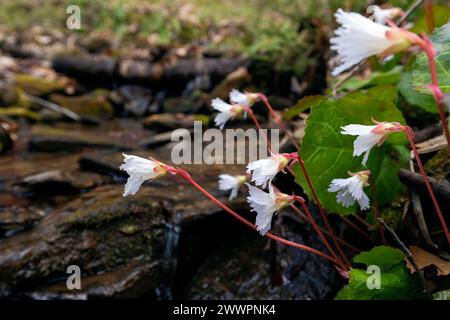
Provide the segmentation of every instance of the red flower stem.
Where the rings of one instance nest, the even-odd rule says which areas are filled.
[[[351,250],[357,253],[361,252],[362,250],[355,247],[343,239],[339,237],[336,237],[338,242],[345,246]],[[290,207],[303,219],[311,223],[310,219],[298,208],[293,204]],[[323,227],[319,226],[320,230],[325,234],[329,236],[331,236],[330,235],[327,230],[326,231]]]
[[[271,151],[271,145],[269,140],[267,136],[264,132],[259,122],[256,118],[252,109],[248,108],[247,111],[247,112],[252,120],[254,122],[262,136],[266,144],[269,151],[270,153]]]
[[[320,238],[327,248],[331,254],[337,258],[341,264],[341,266],[345,269],[343,270],[348,269],[347,267],[351,265],[344,255],[345,265],[335,252],[330,244],[326,238],[313,218],[312,215],[306,205],[304,199],[298,196],[295,196],[295,201],[298,202],[302,206],[303,210],[308,218],[308,219],[317,233]]]
[[[427,36],[423,35],[424,39],[423,43],[420,44],[420,46],[424,51],[428,59],[431,78],[433,87],[438,90],[440,94],[433,94],[434,99],[438,109],[441,123],[447,142],[447,147],[450,152],[450,132],[448,126],[448,120],[445,113],[444,107],[440,100],[440,96],[442,96],[442,93],[440,89],[437,74],[435,56],[435,50]]]
[[[274,110],[270,104],[267,97],[264,94],[260,93],[259,95],[261,99],[264,103],[275,121],[280,128],[287,134],[289,138],[296,148],[298,150],[300,147],[298,143],[292,133],[286,126],[282,120],[279,116]]]
[[[368,240],[373,241],[373,238],[350,220],[347,218],[343,216],[340,216],[343,221],[347,224],[352,227],[359,233],[363,236],[367,238]]]
[[[344,259],[345,260],[347,260],[345,254],[342,249],[337,240],[334,232],[331,226],[324,210],[319,200],[315,190],[313,186],[308,173],[301,157],[298,154],[298,161],[301,167],[306,180],[311,191],[314,199],[319,210],[320,215],[322,220],[324,223],[325,227],[328,231],[333,241],[333,242],[339,253]],[[288,165],[287,169],[295,178],[295,175],[291,168]]]
[[[377,221],[378,227],[380,231],[381,241],[382,239],[383,244],[386,244],[386,239],[383,226],[381,224],[379,219],[382,219],[381,212],[380,212],[377,200],[375,186],[375,182],[372,175],[370,175],[370,187],[372,195],[372,206],[374,210],[375,216],[377,217]]]
[[[331,236],[334,243],[339,253],[344,259],[346,261],[348,261],[344,253],[337,240],[335,235],[321,206],[311,182],[301,159],[298,155],[298,160],[301,165],[306,178],[316,200],[320,212],[323,220],[328,231]],[[261,126],[259,122],[256,118],[253,111],[248,107],[247,111],[249,115],[252,119],[256,126],[261,132],[266,143],[270,151],[271,151],[270,147],[270,143],[267,137],[262,130]],[[336,253],[328,243],[329,242],[324,242],[324,243],[330,251],[330,252],[336,260],[340,261],[341,264],[343,264],[342,261]],[[295,176],[291,168],[287,166],[288,171],[294,176]]]
[[[450,233],[448,229],[447,225],[440,208],[434,193],[419,156],[418,152],[414,143],[414,134],[412,130],[409,126],[405,126],[404,130],[407,137],[411,146],[413,152],[420,172],[422,176],[428,191],[438,217],[446,237],[450,246]]]
[[[244,224],[253,229],[256,230],[256,226],[241,216],[217,199],[196,182],[192,178],[189,173],[184,170],[177,168],[172,168],[171,171],[179,175],[205,195],[208,198],[215,203],[225,211]],[[337,266],[339,265],[338,261],[334,258],[320,251],[305,245],[293,242],[277,236],[272,234],[268,232],[265,236],[276,241],[284,244],[290,246],[300,249],[319,256],[331,262]]]

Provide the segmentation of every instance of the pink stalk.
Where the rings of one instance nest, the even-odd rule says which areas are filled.
[[[256,226],[238,214],[212,195],[196,182],[190,175],[187,171],[177,168],[166,166],[167,170],[172,173],[179,175],[196,188],[225,211],[244,224],[253,229],[256,230]],[[339,265],[338,261],[334,258],[320,251],[305,245],[296,243],[277,236],[272,234],[268,232],[265,236],[276,241],[308,252],[319,256],[331,262],[337,266]]]
[[[281,129],[287,134],[289,138],[296,148],[298,150],[300,147],[298,143],[292,133],[286,126],[282,120],[279,116],[274,110],[268,101],[268,99],[264,94],[260,93],[259,96],[266,106],[272,116],[274,120]]]
[[[348,261],[344,253],[337,240],[335,235],[321,206],[311,182],[302,161],[300,157],[297,153],[294,153],[295,161],[299,161],[300,165],[301,165],[306,178],[316,200],[320,212],[323,220],[328,231],[339,253],[344,259],[346,261]],[[259,122],[256,118],[252,109],[248,108],[246,110],[250,117],[262,134],[265,141],[268,147],[269,151],[271,151],[270,142],[265,134],[263,133],[262,128]],[[330,251],[334,258],[342,263],[342,261],[336,253],[331,246],[327,246],[328,242],[324,243]],[[287,167],[288,171],[294,176],[292,169],[288,165]],[[270,104],[266,103],[270,106]],[[261,96],[265,97],[264,95]]]
[[[258,129],[262,135],[265,142],[269,151],[270,153],[271,151],[271,144],[268,138],[265,134],[259,122],[254,114],[253,110],[250,108],[246,108],[246,111],[249,115],[252,120],[255,124]]]
[[[408,139],[415,157],[420,172],[422,176],[428,191],[436,212],[449,244],[450,246],[450,233],[447,226],[446,222],[440,208],[434,193],[421,161],[418,152],[414,143],[414,134],[412,130],[409,126],[405,126],[404,129],[406,135]]]
[[[345,246],[351,250],[357,253],[361,252],[362,250],[355,247],[343,239],[339,237],[336,237],[338,242]],[[311,220],[298,208],[293,204],[290,206],[292,210],[293,210],[303,219],[310,223],[311,223]],[[329,234],[327,230],[326,230],[320,226],[319,225],[320,230],[325,234],[329,236]]]
[[[441,123],[447,142],[448,149],[450,152],[450,134],[448,126],[448,122],[441,99],[443,95],[439,85],[437,74],[435,57],[436,53],[435,49],[427,35],[423,33],[423,41],[420,42],[419,45],[425,53],[428,59],[430,73],[432,81],[431,89],[432,89],[434,99],[436,103],[439,113]]]
[[[338,258],[337,254],[336,254],[326,238],[313,218],[308,208],[307,207],[303,198],[299,196],[294,196],[295,201],[299,203],[302,207],[310,222],[320,238],[330,252],[331,253],[337,258]],[[348,260],[347,260],[345,256],[344,257],[345,263],[348,267],[350,264]],[[339,259],[340,262],[344,268],[344,270],[346,266],[342,263],[341,259]]]
[[[350,220],[347,218],[343,216],[340,216],[341,218],[345,223],[353,228],[359,233],[363,236],[367,238],[369,241],[373,241],[373,238]]]
[[[311,191],[314,199],[319,210],[320,215],[324,223],[325,227],[328,231],[340,255],[347,261],[345,254],[342,249],[338,242],[324,210],[319,200],[315,190],[313,186],[308,173],[302,159],[298,153],[296,159],[299,163],[301,167],[306,180]],[[288,166],[287,169],[295,178],[295,175],[291,167]]]

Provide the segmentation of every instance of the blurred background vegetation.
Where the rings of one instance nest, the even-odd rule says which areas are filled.
[[[81,16],[82,26],[81,34],[102,33],[113,33],[120,41],[122,51],[128,42],[134,46],[145,41],[153,44],[172,45],[194,44],[213,50],[228,50],[232,52],[243,53],[251,57],[274,63],[280,71],[287,69],[292,70],[298,75],[302,74],[309,64],[308,58],[316,46],[312,46],[310,42],[322,41],[317,34],[317,30],[329,35],[332,31],[329,26],[333,24],[333,12],[338,8],[356,11],[364,11],[366,7],[375,1],[359,0],[267,0],[214,1],[206,0],[154,0],[150,1],[138,0],[113,0],[109,1],[93,0],[0,0],[0,25],[16,29],[26,29],[37,24],[45,29],[69,32],[64,26],[68,15],[62,9],[74,3],[82,8]],[[414,1],[409,0],[392,0],[389,4],[405,8]]]

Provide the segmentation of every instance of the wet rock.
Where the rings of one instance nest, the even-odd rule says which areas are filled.
[[[148,117],[143,120],[143,124],[145,128],[161,132],[178,129],[179,128],[193,128],[194,124],[194,121],[202,121],[207,122],[208,118],[206,116],[198,115],[186,115],[182,113],[168,114],[170,113],[165,113],[159,114],[152,115]]]
[[[173,114],[184,113],[190,114],[195,113],[201,108],[201,103],[199,103],[195,101],[191,98],[183,97],[170,97],[166,99],[165,98],[163,105],[164,112]]]
[[[167,218],[162,206],[144,191],[138,197],[122,199],[122,185],[96,190],[84,195],[47,216],[32,230],[7,239],[0,244],[0,288],[3,295],[14,296],[39,291],[56,293],[58,288],[66,293],[72,293],[65,285],[67,277],[66,269],[70,265],[79,265],[83,277],[87,282],[78,293],[84,293],[88,296],[113,297],[123,296],[136,297],[156,290],[163,271],[160,261],[164,254],[168,237]],[[121,230],[125,224],[139,225],[140,230],[133,233],[124,234]]]
[[[249,231],[245,226],[234,226],[228,221],[214,221],[210,219],[207,224],[194,226],[194,230],[184,230],[186,234],[182,233],[180,237],[180,243],[189,243],[190,248],[186,245],[179,248],[181,256],[179,262],[179,272],[176,279],[175,297],[183,299],[287,299],[332,299],[344,282],[332,265],[323,259],[300,250],[274,243],[254,232]],[[303,229],[299,223],[285,214],[279,217],[273,232],[288,239],[315,247],[323,250],[319,240]],[[208,228],[210,232],[198,233],[193,232],[202,227]],[[199,249],[198,242],[203,243]]]
[[[16,185],[23,190],[21,191],[29,196],[38,197],[51,197],[57,195],[73,195],[105,183],[105,177],[92,173],[82,172],[71,170],[49,170],[26,176]]]
[[[125,150],[129,147],[117,144],[114,140],[107,137],[106,138],[104,133],[102,136],[96,135],[93,131],[92,133],[80,131],[71,131],[64,128],[56,128],[48,126],[34,126],[31,133],[28,146],[30,150],[47,152],[68,151],[79,150],[85,148],[114,149]]]
[[[95,94],[95,92],[91,94],[87,94],[79,96],[66,96],[59,94],[54,94],[50,95],[49,99],[55,103],[63,107],[67,108],[81,116],[88,117],[103,118],[107,118],[111,116],[113,112],[113,108],[111,104],[106,97],[107,93],[100,92]]]
[[[80,156],[79,154],[59,154],[57,157],[52,154],[40,153],[32,153],[25,156],[14,154],[3,155],[0,159],[0,176],[3,182],[3,186],[10,184],[14,184],[22,179],[23,177],[30,176],[43,171],[55,170],[72,171],[78,169],[78,160]]]
[[[171,132],[159,133],[161,134],[156,134],[146,139],[141,142],[141,146],[148,149],[160,146],[168,143],[172,141],[172,137],[173,131],[169,131]],[[193,132],[193,129],[189,131]]]
[[[36,96],[45,96],[53,92],[64,92],[67,83],[60,81],[55,80],[55,81],[48,80],[41,78],[28,75],[24,74],[16,74],[16,81],[17,87],[21,89],[27,93]]]
[[[125,85],[120,87],[117,91],[118,95],[121,97],[122,103],[124,106],[124,111],[128,114],[136,116],[141,116],[149,112],[152,104],[152,90],[144,87],[132,85]]]
[[[27,230],[32,229],[33,226],[45,216],[46,212],[40,209],[32,207],[10,207],[0,211],[0,238],[4,237],[8,237],[23,231]]]

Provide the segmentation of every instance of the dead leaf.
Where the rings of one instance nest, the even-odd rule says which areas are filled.
[[[434,265],[437,269],[437,276],[444,276],[450,274],[450,261],[447,261],[420,248],[415,246],[410,246],[410,250],[415,261],[419,269],[421,270],[428,266]],[[415,270],[414,268],[409,261],[407,261],[407,266],[413,273]]]

